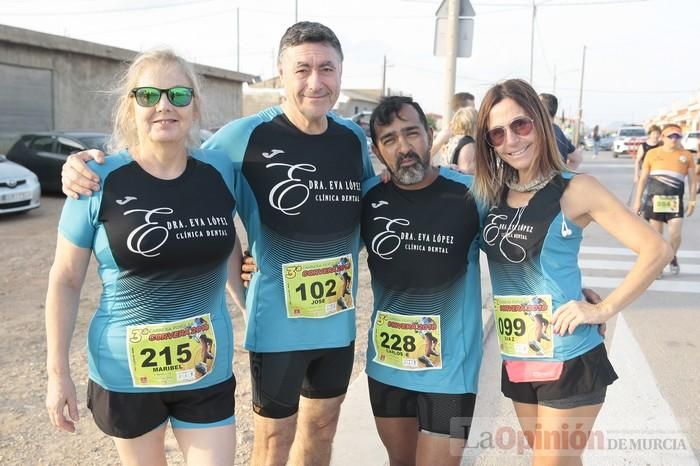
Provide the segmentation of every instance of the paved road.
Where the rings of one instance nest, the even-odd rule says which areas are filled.
[[[595,426],[596,442],[584,455],[585,465],[625,465],[634,464],[697,465],[700,454],[700,342],[698,326],[700,319],[700,218],[696,216],[685,220],[683,242],[679,256],[681,274],[673,277],[667,271],[641,298],[612,321],[607,334],[608,351],[620,378],[609,391],[607,400]],[[463,465],[488,465],[529,464],[529,452],[517,446],[517,424],[511,403],[499,393],[499,358],[495,336],[491,333],[486,338],[475,421]],[[342,414],[333,462],[336,466],[353,464],[376,465],[388,464],[374,427],[366,393],[366,377],[362,374],[352,386]],[[580,258],[585,285],[598,289],[603,295],[615,287],[632,265],[634,256],[594,224],[587,229]],[[580,169],[595,176],[626,203],[631,190],[632,164],[630,158],[612,159],[610,152],[603,152],[594,161],[588,152]]]

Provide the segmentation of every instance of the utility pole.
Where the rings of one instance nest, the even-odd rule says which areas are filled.
[[[236,71],[240,71],[240,9],[238,6],[236,9],[236,28],[237,38],[236,42],[237,52],[236,51],[237,60]]]
[[[278,72],[278,57],[277,57],[275,52],[276,52],[275,48],[271,49],[272,69],[272,76],[277,76]]]
[[[533,73],[534,51],[534,46],[535,26],[535,22],[537,7],[534,0],[532,0],[532,11],[531,30],[530,57],[529,80],[530,85],[534,87],[533,80]]]
[[[457,47],[458,41],[457,41],[459,21],[458,18],[460,7],[460,0],[448,0],[447,37],[446,63],[445,72],[445,91],[444,100],[445,104],[444,119],[445,124],[449,124],[452,116],[452,109],[451,105],[452,97],[455,92]]]
[[[295,0],[295,25],[298,21],[298,0]]]
[[[387,62],[386,55],[384,55],[383,60],[382,78],[381,97],[383,97],[387,95],[386,90],[386,78]]]
[[[586,55],[586,47],[584,44],[583,49],[583,54],[581,72],[580,86],[579,95],[579,101],[578,116],[576,124],[576,129],[573,142],[575,147],[578,147],[579,143],[579,138],[581,126],[582,118],[582,107],[583,89],[584,75]]]
[[[556,65],[554,65],[553,79],[553,83],[552,94],[555,95],[556,95]]]

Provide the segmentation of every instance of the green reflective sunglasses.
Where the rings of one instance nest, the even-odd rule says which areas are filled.
[[[130,95],[134,96],[139,106],[146,107],[153,107],[159,102],[163,93],[166,93],[168,100],[173,106],[180,107],[188,106],[191,102],[194,95],[193,89],[188,87],[181,86],[178,86],[167,89],[162,89],[154,87],[140,87],[132,89]]]

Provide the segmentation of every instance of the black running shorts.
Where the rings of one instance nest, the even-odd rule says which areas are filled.
[[[284,418],[294,415],[298,410],[300,395],[313,399],[327,399],[344,395],[347,391],[354,361],[354,341],[348,347],[269,353],[250,352],[250,361],[254,412],[261,416],[269,418]]]
[[[88,406],[98,427],[106,434],[115,437],[129,439],[138,437],[151,431],[170,419],[173,428],[199,428],[233,424],[235,420],[235,404],[234,395],[236,384],[235,377],[232,376],[229,380],[201,389],[160,392],[142,392],[130,393],[109,391],[91,380],[88,384],[87,399]]]
[[[552,407],[565,406],[571,408],[575,407],[602,403],[605,396],[605,388],[618,378],[608,358],[605,346],[602,343],[589,351],[579,356],[566,361],[559,379],[551,382],[510,382],[504,364],[502,364],[501,389],[503,394],[515,402],[531,404],[541,404]]]
[[[666,185],[652,178],[647,185],[647,196],[644,205],[642,209],[643,215],[646,220],[653,220],[665,223],[672,219],[684,217],[684,204],[683,200],[684,186],[682,183],[680,187],[674,188]],[[653,204],[655,195],[668,196],[678,196],[679,205],[677,212],[668,213],[654,212]]]
[[[417,418],[420,432],[465,439],[468,437],[475,406],[476,397],[475,393],[455,394],[431,393],[413,391],[385,384],[369,377],[368,379],[370,400],[374,416],[382,418],[402,418],[410,417]]]

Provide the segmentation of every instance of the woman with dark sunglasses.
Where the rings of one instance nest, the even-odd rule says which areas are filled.
[[[60,220],[55,259],[50,273],[46,304],[48,386],[46,404],[52,424],[73,433],[78,417],[76,390],[70,374],[69,349],[90,254],[95,254],[104,291],[88,329],[88,405],[99,428],[113,438],[122,463],[132,465],[166,465],[164,439],[168,420],[188,465],[232,465],[235,451],[234,378],[232,370],[233,334],[225,297],[227,282],[238,305],[243,299],[239,273],[228,273],[230,265],[240,264],[240,251],[234,227],[233,165],[223,152],[195,149],[199,144],[198,127],[201,115],[201,95],[197,77],[188,63],[170,51],[160,50],[138,55],[125,74],[118,90],[110,152],[103,165],[89,165],[102,179],[102,189],[93,196],[66,200]]]
[[[502,357],[502,393],[512,400],[521,426],[534,452],[533,463],[580,464],[580,457],[591,429],[604,400],[607,388],[617,377],[608,359],[598,327],[638,297],[656,277],[672,255],[670,248],[658,234],[631,212],[593,177],[568,171],[558,153],[549,116],[532,87],[523,80],[508,80],[493,87],[487,92],[480,109],[477,123],[475,196],[489,208],[482,233],[482,246],[487,254],[493,289],[495,318]],[[577,261],[583,231],[593,221],[639,255],[637,261],[620,286],[598,304],[589,304],[582,295],[581,273]],[[539,322],[548,322],[552,332],[545,334]],[[545,442],[553,435],[567,442]]]

